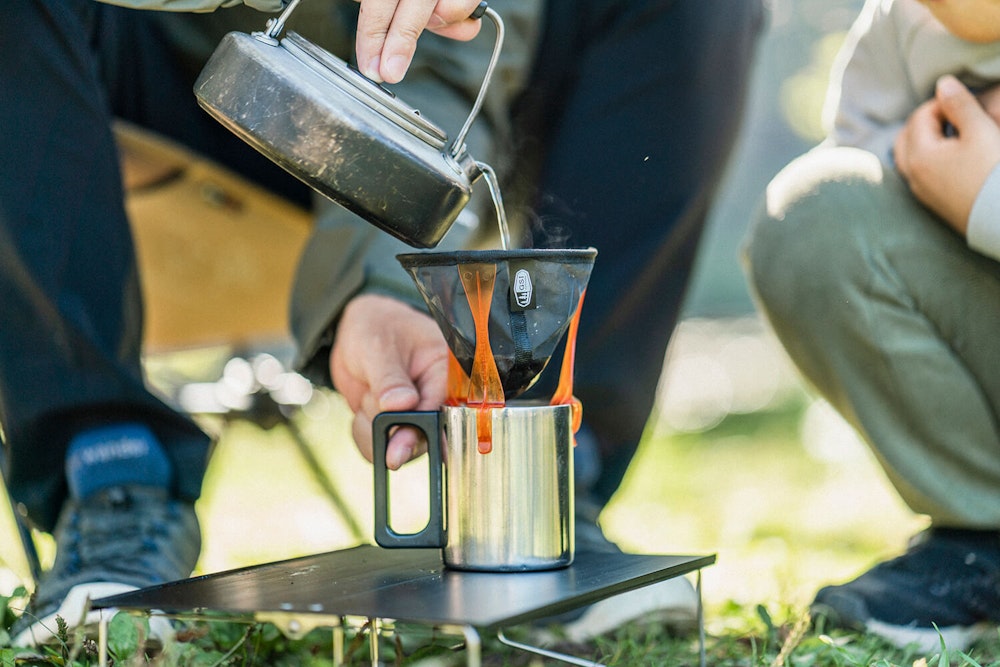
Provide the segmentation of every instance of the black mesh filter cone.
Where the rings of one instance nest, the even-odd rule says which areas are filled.
[[[455,356],[467,374],[471,373],[476,347],[476,328],[472,309],[459,272],[479,265],[496,266],[496,273],[488,326],[489,342],[507,401],[527,390],[545,367],[567,329],[589,280],[597,252],[594,248],[583,249],[537,249],[409,253],[396,256],[403,267],[409,272]]]

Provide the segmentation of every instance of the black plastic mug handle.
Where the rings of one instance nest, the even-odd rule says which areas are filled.
[[[439,412],[421,411],[417,412],[386,412],[376,415],[373,421],[373,453],[375,509],[375,525],[374,536],[378,545],[388,548],[444,547],[447,539],[443,513],[444,496]],[[385,461],[390,429],[398,426],[409,426],[421,430],[427,439],[429,462],[429,505],[430,509],[428,523],[422,530],[415,533],[398,533],[389,526],[389,502],[388,471]]]

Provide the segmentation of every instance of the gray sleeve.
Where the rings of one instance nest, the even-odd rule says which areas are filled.
[[[320,385],[331,386],[328,360],[333,341],[333,335],[340,313],[349,300],[360,293],[376,293],[394,297],[423,309],[423,304],[412,282],[395,259],[396,254],[412,249],[331,202],[322,202],[314,231],[300,261],[291,300],[291,329],[297,345],[298,354],[295,364],[309,379]]]
[[[300,260],[291,299],[290,326],[297,348],[295,367],[313,382],[325,386],[333,386],[329,371],[329,357],[338,320],[343,309],[352,298],[360,294],[379,294],[395,298],[424,311],[426,307],[412,280],[396,259],[397,254],[417,251],[335,204],[325,200],[320,203],[316,226]],[[457,249],[467,246],[475,231],[475,224],[469,220],[470,214],[463,213],[439,245],[438,250]]]
[[[968,245],[974,250],[993,259],[1000,261],[1000,166],[996,166],[986,180],[975,201],[970,214],[966,236]]]

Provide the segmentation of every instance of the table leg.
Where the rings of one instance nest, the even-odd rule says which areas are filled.
[[[369,618],[369,639],[370,655],[372,667],[379,667],[379,651],[380,629],[380,619],[376,618]]]
[[[108,634],[109,614],[101,613],[98,628],[98,653],[99,667],[108,667]]]
[[[464,638],[466,655],[466,667],[481,667],[482,661],[482,642],[479,634],[475,627],[470,625],[439,625],[437,629],[447,633],[461,634]]]
[[[504,635],[502,630],[498,630],[497,639],[504,644],[517,649],[582,667],[606,667],[601,663],[582,659],[511,640]],[[707,662],[706,645],[706,637],[704,619],[704,610],[701,569],[697,569],[696,574],[696,583],[697,603],[696,612],[699,640],[699,667],[706,667]]]
[[[531,653],[581,667],[607,667],[601,663],[583,659],[515,641],[508,638],[504,635],[502,630],[497,631],[497,637],[500,642],[508,646]]]
[[[702,573],[700,568],[696,573],[697,613],[697,620],[699,636],[699,663],[700,667],[706,667],[706,642],[704,618],[704,609],[702,587]]]
[[[345,641],[344,618],[340,617],[338,622],[333,626],[332,631],[333,635],[332,639],[333,663],[333,667],[344,667],[345,663]]]

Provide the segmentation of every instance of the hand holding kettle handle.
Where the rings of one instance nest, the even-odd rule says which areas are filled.
[[[472,124],[482,108],[486,93],[501,52],[505,34],[504,24],[498,13],[489,8],[487,0],[482,0],[470,16],[469,19],[479,19],[484,16],[489,17],[496,27],[496,38],[493,51],[479,91],[469,115],[451,145],[448,152],[454,158],[458,157],[465,149],[465,141]],[[283,30],[286,22],[301,0],[291,0],[279,16],[268,20],[261,36],[266,39],[276,40]]]

